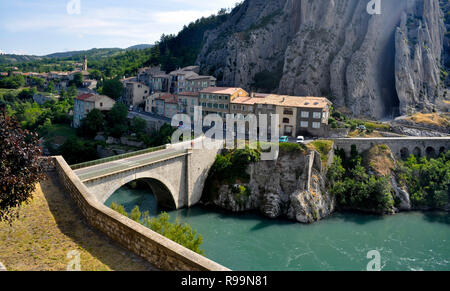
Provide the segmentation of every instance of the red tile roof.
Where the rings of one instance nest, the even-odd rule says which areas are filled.
[[[156,99],[160,99],[165,101],[165,103],[172,103],[176,104],[178,103],[177,101],[177,97],[175,95],[169,94],[165,94]]]
[[[76,99],[84,101],[84,100],[88,99],[94,95],[95,94],[88,93],[87,94],[83,94],[76,97]]]

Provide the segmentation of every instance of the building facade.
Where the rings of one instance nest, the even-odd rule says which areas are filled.
[[[74,102],[74,106],[73,127],[77,128],[81,126],[81,121],[86,118],[86,117],[92,110],[97,109],[101,111],[110,111],[116,102],[108,96],[88,93],[90,94],[83,94],[75,98]]]
[[[145,103],[147,98],[150,94],[150,88],[146,85],[142,83],[130,81],[125,83],[124,93],[124,97],[123,99],[126,105],[135,107]]]

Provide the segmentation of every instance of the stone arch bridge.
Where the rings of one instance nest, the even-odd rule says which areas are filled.
[[[356,146],[359,152],[369,150],[372,146],[385,144],[385,145],[389,146],[393,153],[398,158],[405,159],[412,155],[420,157],[436,157],[441,153],[450,150],[450,137],[405,137],[403,138],[368,138],[334,139],[335,145],[335,149],[344,149],[347,154],[350,153],[352,145]]]
[[[195,205],[200,201],[208,173],[214,162],[220,149],[191,149],[191,142],[172,145],[167,145],[165,149],[149,153],[132,156],[107,162],[89,162],[86,167],[82,165],[74,167],[74,172],[87,187],[95,198],[101,203],[106,202],[111,195],[124,185],[134,181],[142,181],[150,187],[157,200],[159,205],[173,209],[178,209]],[[197,143],[203,140],[196,140]]]

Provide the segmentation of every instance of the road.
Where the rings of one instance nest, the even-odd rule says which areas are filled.
[[[141,166],[147,165],[160,160],[180,155],[185,154],[185,150],[173,149],[166,149],[168,150],[163,150],[119,160],[105,163],[85,168],[79,169],[74,171],[75,173],[83,182],[89,180],[117,172],[123,171]]]

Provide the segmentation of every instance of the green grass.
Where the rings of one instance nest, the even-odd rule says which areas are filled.
[[[328,155],[333,148],[334,142],[329,140],[317,140],[308,144],[308,146],[310,149],[315,150],[320,153],[321,157],[322,163],[326,164],[328,161]]]

